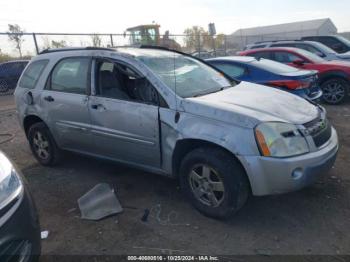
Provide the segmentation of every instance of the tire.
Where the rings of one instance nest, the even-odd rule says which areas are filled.
[[[323,94],[322,98],[324,102],[328,104],[335,105],[341,104],[347,99],[349,91],[349,82],[341,78],[335,78],[327,80],[321,84],[321,88],[323,92]]]
[[[52,166],[56,165],[59,161],[61,157],[61,153],[55,142],[53,137],[50,132],[47,126],[43,122],[39,122],[32,125],[29,130],[28,134],[28,138],[31,150],[33,154],[39,163],[45,166]]]
[[[9,86],[8,82],[4,79],[0,79],[0,94],[3,93],[7,93],[9,90]]]
[[[227,219],[234,215],[246,202],[250,193],[250,186],[245,172],[239,162],[231,155],[220,149],[212,147],[205,147],[196,149],[186,155],[181,164],[180,171],[180,183],[183,190],[194,207],[200,212],[206,216],[219,219]]]

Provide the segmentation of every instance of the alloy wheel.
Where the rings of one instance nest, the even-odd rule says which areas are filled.
[[[204,204],[212,207],[216,207],[220,205],[224,200],[225,192],[224,184],[219,175],[217,171],[210,167],[206,165],[202,164],[197,164],[199,165],[194,166],[191,171],[189,177],[189,181],[193,195],[195,196],[195,198]]]
[[[333,104],[339,103],[343,98],[345,95],[345,88],[343,84],[337,81],[331,81],[322,88],[323,90],[323,97],[326,102]]]
[[[33,139],[33,146],[37,156],[44,160],[48,159],[50,156],[49,143],[47,139],[41,132],[37,131],[34,136]]]

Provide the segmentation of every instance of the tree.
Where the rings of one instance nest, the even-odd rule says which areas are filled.
[[[52,40],[51,43],[51,47],[54,48],[63,48],[67,46],[67,44],[65,40],[58,41]]]
[[[184,40],[186,48],[197,51],[202,50],[202,51],[206,48],[211,48],[212,46],[212,42],[211,37],[208,32],[203,29],[203,27],[196,26],[192,26],[194,27],[188,28],[184,31],[185,36],[186,35]]]
[[[217,34],[215,40],[215,45],[216,49],[223,49],[223,48],[225,45],[225,38],[226,38],[224,34]]]
[[[23,35],[24,32],[18,24],[8,24],[9,31],[7,33],[10,41],[14,42],[16,46],[16,48],[19,52],[20,57],[22,58],[22,43],[24,42]]]
[[[96,34],[92,34],[94,35],[91,35],[92,45],[95,47],[101,47],[102,45],[102,40],[100,36]]]

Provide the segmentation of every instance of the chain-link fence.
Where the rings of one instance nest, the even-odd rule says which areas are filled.
[[[77,47],[95,46],[98,47],[107,47],[130,46],[143,44],[148,45],[161,46],[181,51],[199,56],[208,56],[212,57],[230,54],[237,50],[234,45],[229,42],[226,35],[211,36],[206,33],[202,34],[184,35],[172,35],[166,34],[162,35],[156,34],[141,34],[136,31],[131,33],[117,34],[106,34],[64,33],[24,33],[18,34],[0,33],[0,46],[1,62],[12,57],[16,58],[23,57],[30,57],[48,48]],[[17,42],[9,39],[10,34],[19,36],[20,45],[18,47]]]
[[[54,48],[75,47],[112,47],[131,46],[146,45],[159,46],[184,52],[204,59],[213,57],[222,56],[233,55],[238,51],[235,45],[231,43],[226,35],[211,36],[206,33],[202,33],[186,35],[171,35],[167,34],[161,35],[157,32],[157,28],[152,27],[142,28],[144,27],[132,28],[130,32],[122,34],[114,34],[60,33],[0,33],[0,95],[9,94],[13,93],[14,88],[27,60],[46,49]]]

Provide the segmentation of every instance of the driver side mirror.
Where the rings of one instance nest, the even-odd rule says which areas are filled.
[[[303,66],[305,63],[305,61],[301,59],[297,59],[299,60],[294,60],[292,63],[298,66]]]

